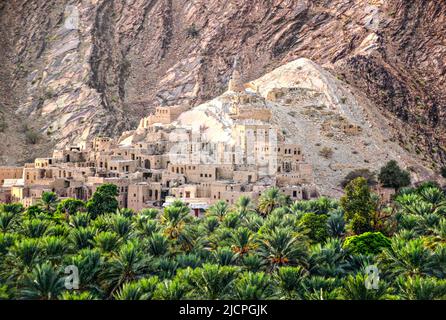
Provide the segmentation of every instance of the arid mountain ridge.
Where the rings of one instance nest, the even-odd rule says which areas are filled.
[[[394,141],[435,170],[446,163],[446,35],[446,3],[440,1],[406,0],[375,1],[318,0],[296,1],[213,1],[137,0],[131,1],[81,0],[12,0],[0,3],[0,122],[6,123],[0,133],[0,164],[22,163],[40,155],[47,155],[51,147],[80,142],[99,134],[117,136],[122,132],[136,127],[138,120],[159,105],[189,104],[194,106],[218,96],[225,90],[234,57],[241,57],[246,82],[258,78],[282,65],[299,58],[307,58],[322,66],[346,86],[363,105],[375,107],[389,123],[388,139]],[[79,22],[66,25],[70,17]]]

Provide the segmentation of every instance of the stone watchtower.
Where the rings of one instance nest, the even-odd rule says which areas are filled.
[[[235,92],[244,92],[245,90],[241,73],[239,64],[239,60],[237,56],[234,61],[233,70],[233,71],[228,87],[228,91]]]

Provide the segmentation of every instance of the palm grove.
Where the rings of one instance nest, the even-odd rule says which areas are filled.
[[[59,200],[54,193],[44,193],[40,204],[24,209],[20,204],[2,204],[0,210],[0,299],[123,299],[127,300],[162,299],[446,299],[446,196],[435,183],[425,183],[417,188],[402,187],[409,184],[408,174],[390,162],[379,174],[379,181],[398,190],[392,203],[384,205],[370,189],[370,177],[354,177],[345,183],[345,194],[339,201],[322,197],[316,200],[292,202],[276,188],[270,188],[261,195],[256,205],[248,197],[241,197],[232,208],[225,202],[218,202],[209,208],[203,218],[193,217],[184,203],[177,201],[163,210],[145,209],[135,214],[132,210],[119,208],[116,200],[117,190],[114,185],[101,185],[87,203],[74,199]],[[69,290],[64,286],[65,266],[76,266],[79,271],[79,289]],[[377,289],[367,288],[365,269],[373,264],[378,267],[380,279]]]

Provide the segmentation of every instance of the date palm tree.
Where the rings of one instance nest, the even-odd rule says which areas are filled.
[[[304,209],[301,201],[294,201],[292,204],[287,207],[287,212],[299,218],[303,216],[307,211],[302,210]]]
[[[55,211],[58,201],[58,197],[56,193],[52,192],[43,192],[40,200],[39,204],[46,212],[51,213]]]
[[[74,227],[74,228],[87,227],[90,223],[90,217],[89,213],[85,212],[79,212],[73,215],[70,215],[69,219],[70,221],[70,225]]]
[[[177,277],[171,280],[165,280],[159,283],[156,290],[154,294],[154,299],[159,300],[181,300],[186,298],[191,289],[188,284],[184,281]]]
[[[120,213],[113,216],[110,220],[110,227],[111,231],[112,231],[119,235],[119,237],[123,239],[127,239],[131,235],[132,227],[132,223],[131,219]]]
[[[38,263],[41,258],[40,254],[41,248],[37,239],[26,239],[26,238],[17,241],[10,249],[8,254],[5,258],[5,263],[8,267],[6,277],[19,281],[26,273],[32,270],[36,263]]]
[[[4,233],[5,233],[12,229],[14,226],[17,215],[11,212],[0,212],[0,231]]]
[[[26,276],[24,281],[23,288],[20,292],[20,299],[46,300],[53,300],[57,298],[62,291],[64,287],[64,279],[49,263],[43,263],[35,266],[30,274]]]
[[[240,255],[243,255],[248,253],[253,249],[256,247],[256,238],[255,234],[245,227],[241,227],[236,230],[236,231],[232,233],[232,250],[236,253]]]
[[[147,250],[151,255],[156,256],[161,256],[167,253],[169,249],[169,241],[167,237],[160,233],[155,233],[147,239]]]
[[[252,214],[247,214],[242,220],[242,226],[245,226],[251,230],[251,231],[256,232],[261,228],[264,222],[263,218],[259,215],[255,213],[250,213]]]
[[[119,235],[114,232],[104,231],[106,232],[101,232],[95,235],[93,240],[94,244],[95,247],[100,249],[103,252],[109,253],[115,250],[119,245],[121,241]]]
[[[27,237],[34,238],[38,238],[43,236],[47,230],[51,223],[47,220],[43,220],[39,219],[35,218],[37,219],[25,220],[22,224],[23,232]]]
[[[343,277],[350,270],[350,264],[348,260],[348,254],[342,247],[342,241],[338,239],[329,239],[323,244],[319,243],[311,246],[309,262],[312,274],[329,277]]]
[[[139,246],[133,242],[129,242],[122,246],[117,254],[111,258],[105,267],[101,277],[105,286],[111,297],[124,283],[136,280],[144,275],[148,271],[149,265],[149,261]]]
[[[340,298],[348,300],[379,300],[394,299],[393,290],[385,281],[381,280],[378,282],[378,286],[376,288],[370,289],[366,287],[366,282],[367,278],[363,273],[359,273],[354,276],[350,275],[344,280],[340,290]]]
[[[342,237],[345,233],[345,227],[346,225],[342,211],[338,210],[338,211],[331,212],[327,220],[328,232],[331,237]]]
[[[446,280],[442,279],[438,279],[433,277],[425,277],[416,276],[412,277],[398,277],[396,282],[399,290],[399,294],[403,299],[410,300],[442,300],[446,299]]]
[[[251,253],[246,255],[242,256],[241,260],[241,264],[243,268],[249,271],[256,272],[260,271],[263,267],[263,263],[262,259],[259,255],[254,253]]]
[[[276,296],[280,299],[292,300],[295,299],[303,299],[302,284],[304,280],[308,275],[308,273],[302,266],[292,267],[288,266],[278,268],[276,275],[275,273]]]
[[[67,253],[69,249],[68,243],[64,237],[56,236],[48,236],[41,238],[40,244],[43,253],[47,260],[55,263],[60,262],[63,258],[65,253]]]
[[[272,282],[271,281],[270,276],[263,272],[259,272],[255,273],[251,272],[244,272],[235,282],[234,288],[237,299],[244,300],[264,300],[272,298],[273,292]]]
[[[423,188],[419,193],[423,200],[433,205],[434,210],[438,210],[439,208],[442,212],[442,210],[446,209],[446,197],[442,190],[439,189],[434,187],[431,187],[427,188]]]
[[[328,278],[324,276],[311,276],[303,278],[301,286],[303,293],[303,298],[306,300],[336,300],[340,298],[340,290],[341,282],[340,278]]]
[[[61,293],[58,299],[61,300],[71,301],[71,300],[75,301],[94,300],[98,298],[93,295],[93,294],[89,292],[69,291],[65,291]]]
[[[91,226],[87,226],[89,227],[81,227],[74,229],[71,230],[69,235],[68,238],[69,241],[75,249],[80,250],[84,248],[88,248],[93,246],[94,244],[94,239],[97,233],[97,229]]]
[[[244,217],[248,214],[257,212],[255,210],[255,209],[254,205],[250,197],[246,196],[241,196],[237,201],[235,204],[235,209],[238,214],[243,218]]]
[[[286,205],[286,199],[285,197],[278,188],[274,187],[273,187],[263,192],[259,199],[258,209],[260,213],[266,216],[271,213],[274,209],[278,208],[284,205]]]
[[[215,263],[221,266],[229,266],[234,264],[240,254],[236,253],[228,247],[220,247],[216,250],[212,252],[213,259]]]
[[[198,254],[194,253],[183,253],[176,256],[176,260],[178,264],[179,268],[188,268],[186,267],[196,268],[201,266],[203,262],[203,260]]]
[[[260,239],[259,250],[260,256],[264,259],[265,263],[269,265],[272,270],[281,266],[302,264],[303,265],[307,265],[307,253],[304,245],[302,241],[302,237],[298,234],[294,233],[290,228],[277,228],[267,233]]]
[[[192,270],[188,280],[196,296],[202,299],[208,299],[212,300],[219,299],[223,299],[228,297],[232,290],[235,278],[238,268],[231,266],[222,266],[210,264],[204,264],[203,267]]]
[[[202,229],[203,228],[207,234],[211,234],[217,229],[220,224],[220,223],[219,219],[215,216],[207,216],[206,218],[205,216],[201,222]]]
[[[431,275],[435,272],[436,267],[433,252],[424,246],[422,239],[416,239],[407,241],[397,238],[392,239],[391,248],[385,248],[379,258],[385,270],[394,276],[402,275],[406,276]]]
[[[216,216],[220,222],[223,221],[224,217],[229,213],[229,206],[226,201],[221,200],[210,206],[207,210],[207,215],[210,216]]]
[[[425,242],[428,247],[431,248],[435,248],[438,246],[446,246],[446,218],[441,218],[438,223],[437,225],[432,228],[432,236],[428,237],[425,238]]]
[[[87,248],[79,251],[76,255],[72,256],[65,261],[67,261],[66,265],[73,265],[78,268],[79,276],[79,291],[86,291],[90,292],[96,296],[102,296],[103,292],[99,284],[99,277],[103,267],[104,262],[104,258],[98,249],[91,249]]]
[[[188,221],[190,220],[189,217],[190,210],[187,206],[178,204],[176,205],[172,205],[165,208],[163,213],[161,216],[161,222],[165,227],[164,231],[167,236],[171,239],[177,239]]]
[[[144,278],[137,281],[129,282],[124,284],[121,289],[116,292],[113,296],[116,300],[152,300],[159,281],[157,277],[151,277],[149,278]]]

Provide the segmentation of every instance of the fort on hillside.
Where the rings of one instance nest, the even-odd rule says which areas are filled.
[[[70,146],[63,150],[55,150],[51,158],[39,158],[21,168],[0,167],[0,202],[20,202],[26,206],[34,205],[45,191],[54,191],[62,198],[69,197],[86,200],[94,193],[97,187],[105,183],[115,184],[119,191],[118,201],[120,206],[138,210],[166,205],[177,199],[185,201],[197,216],[214,202],[222,200],[232,204],[243,194],[257,200],[262,191],[272,186],[277,186],[293,200],[308,199],[319,196],[313,178],[312,165],[306,162],[301,146],[287,142],[279,128],[271,124],[272,113],[265,99],[253,90],[246,90],[243,84],[241,72],[236,61],[227,92],[218,98],[217,108],[198,107],[191,109],[186,106],[157,107],[155,113],[141,120],[136,131],[126,132],[118,139],[98,137],[84,147]],[[219,119],[215,122],[202,121],[194,109],[201,110],[208,120]]]

